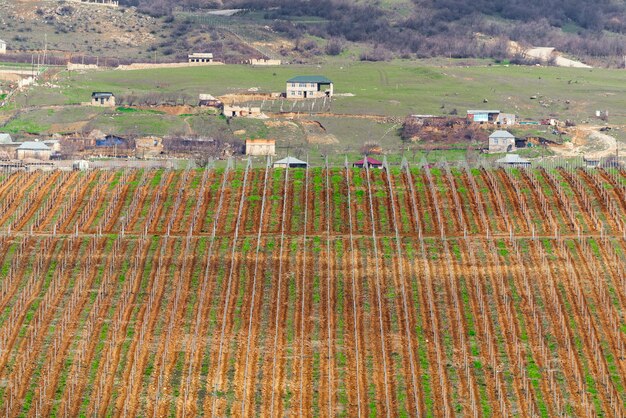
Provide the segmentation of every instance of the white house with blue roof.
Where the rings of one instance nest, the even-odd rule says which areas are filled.
[[[324,76],[309,75],[307,76],[297,76],[287,80],[286,87],[286,97],[289,99],[299,99],[316,98],[331,97],[333,94],[333,82]]]

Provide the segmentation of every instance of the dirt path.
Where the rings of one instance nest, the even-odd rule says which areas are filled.
[[[598,159],[610,157],[616,155],[616,145],[621,156],[626,155],[626,142],[617,140],[614,136],[600,131],[603,126],[592,126],[582,125],[572,128],[573,137],[571,141],[558,146],[553,146],[549,148],[556,153],[558,157],[563,157],[567,158],[576,157],[584,157],[590,159]]]
[[[545,62],[549,62],[553,58],[555,66],[563,67],[580,68],[584,68],[588,69],[592,67],[579,61],[574,60],[563,57],[560,53],[556,52],[554,47],[535,47],[524,50],[524,54],[529,57],[539,59]]]

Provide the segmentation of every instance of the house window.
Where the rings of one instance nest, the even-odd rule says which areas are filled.
[[[300,82],[299,87],[306,87],[306,83],[301,83]]]
[[[498,139],[494,138],[493,141],[494,141],[494,145],[497,145],[498,143]]]
[[[298,91],[298,95],[301,96],[302,95],[302,91]]]
[[[294,88],[296,87],[296,84],[295,83],[291,83],[291,87]]]

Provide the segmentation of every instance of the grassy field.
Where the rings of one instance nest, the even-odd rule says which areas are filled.
[[[113,90],[117,95],[161,93],[180,93],[195,97],[202,91],[217,95],[245,91],[252,87],[264,91],[283,91],[288,78],[301,74],[322,74],[334,81],[336,94],[353,93],[353,97],[335,97],[333,112],[353,114],[374,114],[403,116],[410,113],[446,113],[456,109],[460,114],[471,108],[495,108],[516,113],[523,118],[541,118],[551,115],[578,120],[590,117],[596,109],[607,109],[614,119],[626,122],[626,99],[622,93],[626,75],[625,71],[600,69],[587,70],[549,67],[530,67],[489,65],[466,67],[453,66],[441,67],[424,66],[418,61],[395,61],[388,63],[374,63],[330,64],[322,66],[291,66],[260,68],[238,65],[175,69],[141,70],[120,72],[115,70],[81,73],[60,73],[58,82],[62,89],[37,88],[35,93],[41,96],[42,104],[69,104],[83,102],[94,90]]]

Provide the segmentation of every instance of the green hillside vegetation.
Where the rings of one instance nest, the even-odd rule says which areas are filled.
[[[586,70],[548,67],[489,65],[466,67],[460,66],[432,67],[413,61],[394,61],[387,63],[330,64],[320,68],[312,66],[298,66],[263,68],[235,65],[194,68],[74,73],[61,72],[58,81],[59,89],[36,87],[30,97],[38,97],[38,105],[62,105],[77,104],[86,100],[93,91],[113,91],[122,102],[127,96],[139,97],[153,95],[176,99],[181,102],[195,104],[199,93],[209,93],[217,96],[232,93],[247,92],[249,88],[257,88],[262,92],[283,92],[286,80],[296,74],[322,74],[334,81],[337,96],[330,107],[334,113],[403,116],[412,113],[446,114],[456,109],[459,114],[470,108],[497,108],[515,113],[522,118],[540,119],[551,115],[581,121],[593,115],[596,109],[608,109],[614,123],[626,122],[626,98],[623,94],[626,73],[617,70],[599,69]],[[345,97],[341,94],[355,95]]]

